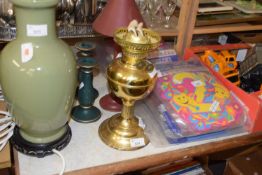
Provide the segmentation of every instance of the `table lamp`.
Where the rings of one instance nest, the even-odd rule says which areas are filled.
[[[134,19],[135,19],[139,22],[143,22],[144,23],[138,7],[137,6],[135,0],[109,0],[104,8],[100,14],[96,19],[93,24],[93,29],[97,32],[106,36],[111,37],[113,38],[113,34],[117,28],[122,27],[127,27],[130,22]],[[120,99],[111,93],[109,93],[101,98],[100,101],[100,105],[103,109],[116,112],[121,110],[122,107]],[[116,52],[115,57],[119,51],[120,53],[121,51],[120,47],[115,44],[114,43],[115,54]]]

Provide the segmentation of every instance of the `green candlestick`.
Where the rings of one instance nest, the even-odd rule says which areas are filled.
[[[72,113],[72,117],[75,121],[83,123],[88,123],[97,121],[101,117],[101,113],[99,109],[97,107],[93,106],[93,104],[95,100],[98,96],[99,95],[97,90],[93,87],[93,71],[95,66],[96,68],[97,64],[97,63],[95,59],[91,57],[86,57],[82,58],[78,58],[78,64],[80,68],[79,73],[79,83],[78,97],[79,105],[73,108]]]
[[[87,41],[80,41],[82,42],[77,42],[75,45],[75,49],[76,47],[79,51],[76,54],[78,58],[89,57],[93,57],[95,55],[95,51],[96,45],[94,43]]]

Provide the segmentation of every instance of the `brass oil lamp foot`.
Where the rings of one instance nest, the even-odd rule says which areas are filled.
[[[131,150],[135,150],[143,147],[149,143],[149,141],[147,137],[144,133],[144,129],[139,126],[139,122],[137,118],[133,116],[134,110],[133,105],[135,104],[129,105],[127,106],[125,101],[123,106],[122,113],[117,114],[106,120],[100,125],[99,130],[99,135],[103,142],[109,146],[119,150],[123,150],[127,151]]]
[[[143,147],[149,143],[148,137],[144,134],[144,130],[138,126],[138,120],[137,118],[125,119],[120,115],[122,114],[116,114],[102,123],[99,128],[99,135],[103,142],[107,145],[113,148],[126,151],[139,149],[139,148]]]
[[[123,58],[115,59],[108,67],[106,73],[109,87],[114,94],[122,100],[123,104],[122,112],[113,116],[102,123],[99,128],[99,135],[102,141],[109,146],[119,150],[133,150],[141,148],[148,144],[149,140],[144,133],[144,130],[139,125],[138,119],[134,115],[134,107],[135,101],[142,99],[148,95],[152,90],[157,79],[157,75],[155,70],[153,64],[145,60],[149,51],[156,49],[159,45],[161,39],[159,35],[151,30],[142,28],[142,24],[137,24],[137,22],[133,20],[127,28],[119,28],[114,34],[114,41],[121,46],[123,53]]]

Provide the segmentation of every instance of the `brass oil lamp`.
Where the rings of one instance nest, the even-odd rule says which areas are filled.
[[[114,41],[121,46],[123,53],[122,57],[113,61],[108,67],[106,72],[109,86],[113,93],[122,100],[123,104],[122,112],[113,116],[102,123],[99,128],[99,135],[103,142],[109,146],[121,150],[134,150],[143,147],[150,142],[144,133],[144,129],[140,127],[138,119],[134,114],[134,107],[135,101],[142,99],[151,92],[154,87],[157,77],[153,64],[146,60],[145,59],[150,51],[158,48],[161,38],[157,33],[149,29],[142,28],[142,23],[138,24],[135,20],[129,24],[128,28],[119,28],[114,34]]]

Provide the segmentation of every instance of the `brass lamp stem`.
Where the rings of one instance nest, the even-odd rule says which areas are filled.
[[[123,100],[123,102],[122,113],[121,113],[123,118],[126,119],[132,119],[130,118],[134,117],[134,102],[131,102],[131,103],[128,101]]]

